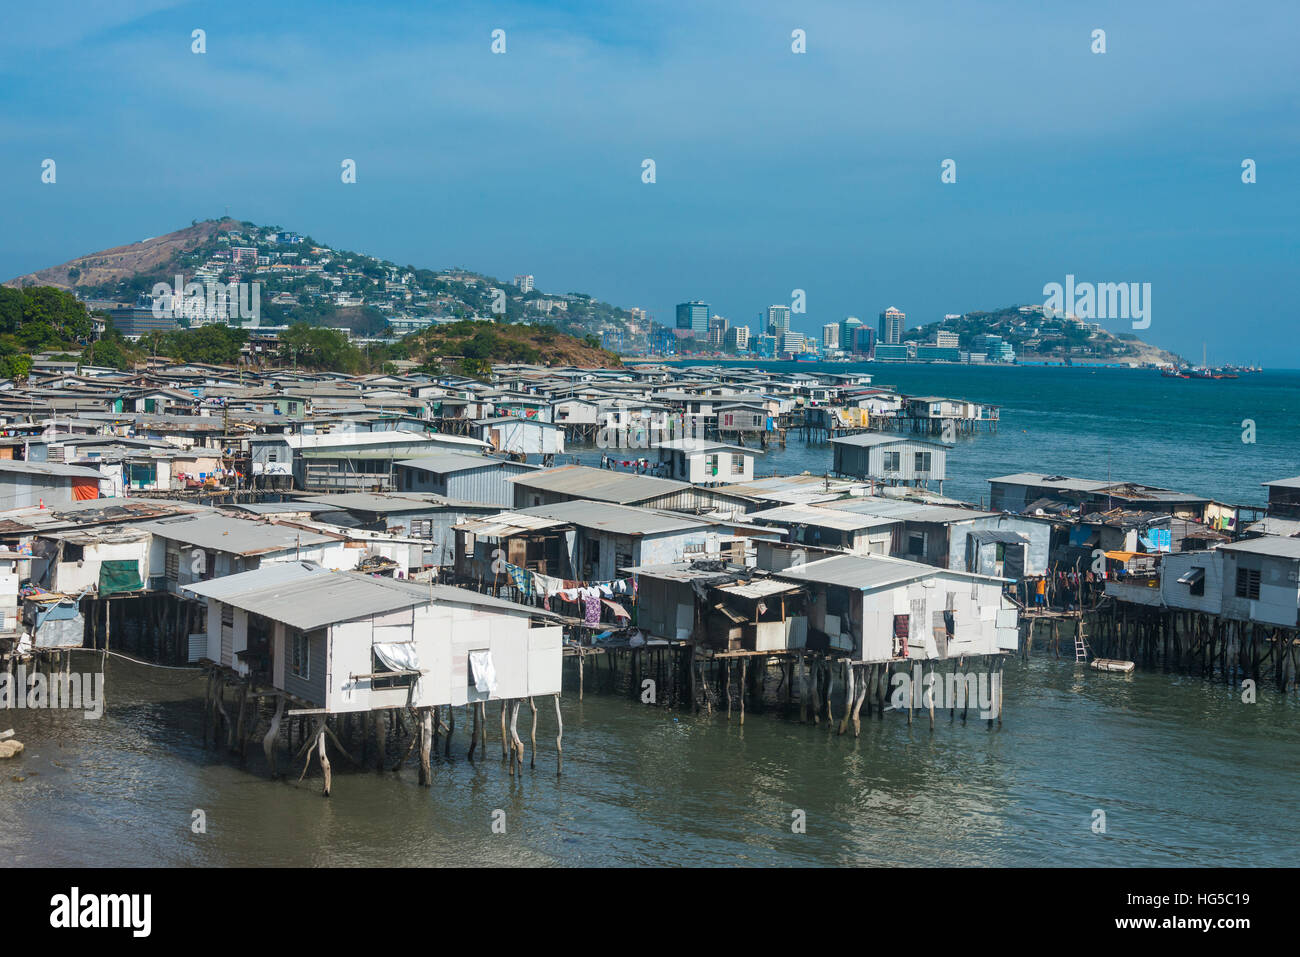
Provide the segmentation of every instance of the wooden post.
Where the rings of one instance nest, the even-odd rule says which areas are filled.
[[[502,699],[500,711],[500,723],[502,743],[502,752],[503,760],[507,760],[510,753],[510,743],[507,728],[507,714],[508,704],[506,700]]]
[[[846,707],[840,722],[837,734],[843,735],[853,714],[856,692],[853,668],[846,658],[845,663]]]
[[[421,710],[420,737],[420,760],[419,783],[425,786],[429,786],[431,782],[431,774],[430,755],[433,731],[433,721],[431,709],[426,707]]]
[[[270,726],[263,740],[263,746],[273,780],[277,775],[276,758],[276,747],[280,726],[286,703],[284,695],[277,695],[276,709],[271,720]]]
[[[933,679],[937,676],[937,669],[932,664],[930,674],[932,680],[928,690],[929,727],[932,732],[934,730],[935,712],[935,696],[934,683]]]
[[[562,746],[563,724],[560,703],[560,696],[558,693],[554,695],[554,703],[557,720],[557,734],[556,738],[557,752],[557,776],[561,773],[562,767]]]
[[[324,781],[323,786],[323,797],[329,797],[331,789],[331,766],[326,751],[326,735],[324,729],[324,718],[322,718],[320,730],[318,730],[317,743]]]
[[[468,759],[472,762],[477,746],[482,722],[480,716],[480,711],[475,703],[469,703],[469,709],[472,715],[471,724],[471,739],[468,754]]]
[[[537,717],[538,710],[533,697],[529,695],[528,702],[530,707],[532,720],[530,739],[531,746],[530,757],[530,768],[535,768],[536,749]]]
[[[743,726],[745,718],[745,701],[747,674],[747,658],[741,658],[741,665],[739,707],[739,714],[740,724]]]

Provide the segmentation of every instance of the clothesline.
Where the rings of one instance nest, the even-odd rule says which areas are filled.
[[[565,601],[582,604],[586,623],[600,622],[602,605],[608,606],[616,615],[630,620],[631,616],[622,605],[612,599],[617,595],[627,595],[635,598],[637,586],[635,578],[592,582],[562,579],[545,575],[505,562],[505,574],[524,598],[542,597],[542,607],[549,611],[551,598],[557,597]]]

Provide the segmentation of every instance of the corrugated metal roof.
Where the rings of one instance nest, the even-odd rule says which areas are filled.
[[[746,518],[753,521],[769,521],[787,525],[799,524],[812,525],[844,531],[852,531],[894,524],[901,520],[872,514],[861,514],[811,505],[791,505],[773,508],[750,513]]]
[[[300,546],[306,547],[338,541],[338,537],[303,532],[299,529],[251,520],[213,514],[172,518],[143,523],[139,527],[158,536],[202,548],[241,555],[250,555],[283,550]]]
[[[715,524],[710,521],[676,516],[660,511],[610,503],[576,500],[519,510],[523,515],[542,516],[589,529],[597,529],[621,535],[638,536],[676,531],[686,531]]]
[[[863,496],[830,503],[818,507],[830,510],[851,512],[895,520],[941,524],[965,521],[981,518],[996,517],[999,513],[962,508],[888,499],[874,496]]]
[[[1228,544],[1220,545],[1219,550],[1263,555],[1291,559],[1300,559],[1300,539],[1270,535]]]
[[[1102,481],[1082,479],[1044,473],[1021,472],[987,479],[991,482],[1083,492],[1090,492],[1106,487],[1108,483]]]
[[[718,590],[746,598],[757,600],[774,595],[796,591],[800,586],[773,578],[765,578],[739,584],[718,586]]]
[[[428,511],[444,507],[449,503],[445,497],[432,493],[383,493],[349,492],[315,496],[301,499],[308,511],[314,511],[319,506],[383,513],[418,511]]]
[[[443,475],[477,468],[492,467],[508,468],[509,471],[536,471],[537,466],[514,462],[510,462],[503,458],[479,454],[467,453],[448,450],[435,452],[426,456],[397,461],[393,464]]]
[[[6,472],[59,477],[93,478],[103,482],[109,480],[107,476],[92,468],[44,462],[34,462],[19,460],[0,459],[0,472]]]
[[[225,603],[305,631],[405,608],[440,603],[458,604],[533,616],[553,617],[549,612],[450,586],[419,584],[358,573],[329,571],[311,562],[288,562],[185,587],[182,591]]]
[[[491,538],[508,537],[528,532],[533,532],[564,525],[568,523],[540,516],[511,511],[502,511],[494,515],[466,521],[453,527],[457,531],[467,531],[477,536]]]
[[[900,443],[914,444],[946,449],[952,446],[904,435],[868,432],[831,439],[832,444],[860,447],[872,447]]]
[[[513,477],[509,480],[527,488],[577,496],[595,501],[628,504],[677,492],[691,487],[688,483],[656,477],[575,465],[543,470],[532,474]]]
[[[879,556],[855,556],[845,555],[830,557],[798,566],[794,566],[775,573],[777,577],[795,581],[808,581],[854,588],[866,591],[930,577],[938,574],[941,570],[932,566]]]

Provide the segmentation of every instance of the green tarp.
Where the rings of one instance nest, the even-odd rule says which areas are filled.
[[[101,596],[117,593],[137,591],[143,589],[143,583],[139,573],[139,564],[137,560],[104,560],[101,565],[98,589]]]

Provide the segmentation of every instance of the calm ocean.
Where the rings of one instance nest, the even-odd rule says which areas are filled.
[[[995,367],[787,362],[762,365],[772,371],[870,371],[875,385],[893,386],[907,393],[963,398],[1000,405],[1002,417],[997,433],[958,437],[956,449],[949,455],[945,494],[975,502],[988,499],[988,478],[1020,471],[1037,471],[1085,478],[1130,480],[1203,495],[1234,504],[1262,504],[1266,498],[1261,482],[1300,474],[1300,370],[1245,374],[1235,380],[1167,380],[1154,371],[1104,368]],[[759,460],[757,473],[825,472],[832,458],[826,443],[805,446],[792,437],[785,452],[773,451]],[[1255,442],[1242,442],[1245,419],[1255,422]]]

